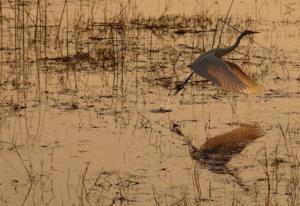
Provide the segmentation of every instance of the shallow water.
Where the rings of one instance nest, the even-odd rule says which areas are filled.
[[[262,205],[267,202],[268,190],[264,163],[267,156],[270,175],[272,202],[284,205],[292,202],[292,193],[289,189],[292,173],[289,166],[293,162],[293,168],[298,168],[290,154],[298,154],[299,139],[300,60],[298,56],[300,37],[298,26],[300,4],[296,0],[284,5],[278,1],[272,6],[270,1],[249,7],[246,2],[235,2],[230,13],[233,18],[231,24],[243,30],[248,24],[246,19],[250,16],[255,20],[249,27],[262,32],[254,37],[255,42],[245,39],[236,53],[228,55],[228,59],[237,63],[253,78],[265,88],[262,94],[255,96],[225,94],[221,89],[195,76],[192,83],[176,96],[167,96],[174,85],[189,75],[190,70],[187,66],[202,50],[211,48],[213,32],[177,35],[174,28],[151,30],[127,27],[125,31],[99,25],[103,20],[103,6],[107,5],[107,18],[118,12],[119,2],[95,4],[94,27],[78,30],[79,36],[74,31],[74,23],[80,22],[77,13],[82,14],[83,22],[87,21],[93,2],[73,1],[68,5],[70,17],[63,16],[59,44],[55,43],[59,19],[64,4],[48,3],[48,14],[47,41],[43,42],[45,29],[37,30],[40,42],[32,44],[34,29],[14,27],[13,14],[8,4],[4,3],[4,15],[8,20],[3,23],[4,27],[1,55],[0,132],[0,202],[4,205],[87,205],[153,205],[159,203],[165,205],[194,205],[198,204],[213,205],[253,204]],[[250,191],[245,191],[232,175],[215,173],[191,158],[186,143],[187,139],[200,146],[209,138],[236,128],[242,123],[260,125],[266,134],[246,147],[241,153],[232,158],[227,165]],[[189,15],[191,10],[197,14],[203,7],[202,2],[173,1],[166,14]],[[204,30],[215,29],[215,19],[226,14],[230,1],[209,3],[205,1],[204,7],[209,9],[208,17],[213,20]],[[160,0],[150,6],[147,1],[137,1],[138,9],[144,16],[159,16],[165,8]],[[227,46],[233,42],[237,34],[226,28],[221,44]],[[85,59],[74,55],[77,50],[90,55]],[[288,128],[285,140],[280,130],[280,125]],[[198,177],[201,189],[200,194],[195,182]],[[287,5],[295,9],[286,14]],[[35,12],[35,7],[30,5],[30,12]],[[174,129],[174,122],[181,133]],[[245,7],[249,13],[243,16]],[[26,22],[30,25],[31,20],[26,18]],[[65,27],[69,20],[70,28]],[[279,167],[274,166],[277,160]]]

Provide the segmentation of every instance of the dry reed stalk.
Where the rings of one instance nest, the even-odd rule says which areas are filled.
[[[290,178],[288,186],[288,190],[289,192],[287,193],[289,198],[288,200],[290,205],[298,205],[299,201],[299,191],[300,179],[299,174],[300,170],[299,161],[297,154],[293,151],[291,140],[290,126],[289,121],[288,121],[286,129],[284,130],[281,124],[279,122],[278,124],[281,134],[284,140],[285,147],[288,159],[289,168],[290,172]]]
[[[199,165],[200,164],[196,163],[194,165],[193,175],[192,173],[193,186],[195,191],[195,201],[196,205],[201,205],[202,197],[202,192],[200,180],[200,176]]]
[[[4,49],[3,42],[3,25],[4,27],[3,20],[3,9],[2,0],[0,0],[0,99],[1,97],[2,91],[1,93],[2,87],[3,71],[3,52],[2,50]]]

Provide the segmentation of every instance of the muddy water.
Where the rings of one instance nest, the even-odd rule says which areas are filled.
[[[175,84],[189,75],[190,70],[186,66],[205,48],[210,48],[214,33],[176,35],[173,28],[164,32],[160,31],[138,30],[134,28],[127,29],[124,37],[115,31],[105,33],[99,25],[105,16],[103,12],[107,10],[107,18],[119,13],[120,3],[104,1],[94,6],[94,27],[90,33],[83,32],[76,37],[73,26],[66,28],[66,21],[71,25],[79,22],[75,15],[81,12],[86,21],[94,2],[74,2],[69,3],[69,19],[63,16],[60,37],[62,53],[54,42],[58,31],[52,24],[58,21],[64,4],[49,3],[47,44],[41,40],[36,48],[30,41],[33,37],[33,30],[27,29],[22,38],[22,29],[18,30],[16,42],[14,37],[13,14],[8,4],[4,4],[6,20],[1,53],[1,71],[0,166],[0,205],[153,205],[157,204],[168,205],[231,205],[235,204],[264,205],[270,196],[272,203],[287,204],[292,202],[293,193],[290,189],[291,173],[290,164],[297,168],[292,155],[297,154],[299,144],[300,90],[299,51],[300,33],[297,21],[299,17],[299,3],[291,1],[285,4],[270,2],[246,6],[247,2],[236,2],[231,11],[233,16],[242,20],[232,20],[237,24],[248,25],[242,12],[246,8],[252,18],[261,20],[250,25],[261,33],[254,36],[255,42],[245,39],[239,49],[239,53],[233,53],[227,57],[242,66],[247,73],[265,87],[264,93],[256,96],[226,94],[220,89],[198,77],[194,77],[193,84],[188,86],[176,96],[167,96]],[[242,152],[231,158],[227,165],[235,174],[218,174],[191,158],[186,140],[190,140],[195,146],[200,147],[211,137],[233,130],[243,123],[260,125],[265,134],[244,148]],[[230,2],[197,2],[173,1],[166,10],[166,14],[187,15],[207,9],[212,22],[206,29],[213,29],[218,16],[225,15]],[[167,7],[160,1],[150,4],[144,1],[136,1],[137,9],[131,15],[143,14],[153,16],[161,15]],[[66,55],[73,55],[78,47],[91,53],[87,60],[83,58],[66,59]],[[226,31],[221,44],[226,46],[233,42],[236,33]],[[265,171],[269,171],[271,188],[268,194],[268,177]],[[280,126],[287,130],[286,140],[281,133]],[[34,12],[35,7],[31,6],[29,12]],[[117,39],[112,42],[110,34]],[[43,39],[43,30],[38,34]]]

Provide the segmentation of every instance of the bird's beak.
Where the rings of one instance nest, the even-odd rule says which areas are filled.
[[[261,32],[253,31],[251,32],[254,34],[259,33]]]

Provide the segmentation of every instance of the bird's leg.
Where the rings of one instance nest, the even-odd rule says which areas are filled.
[[[176,90],[175,91],[173,95],[175,95],[180,91],[181,91],[192,76],[193,76],[194,72],[192,72],[188,77],[188,78],[181,83],[177,85],[176,86],[173,90],[172,88],[172,91]]]

